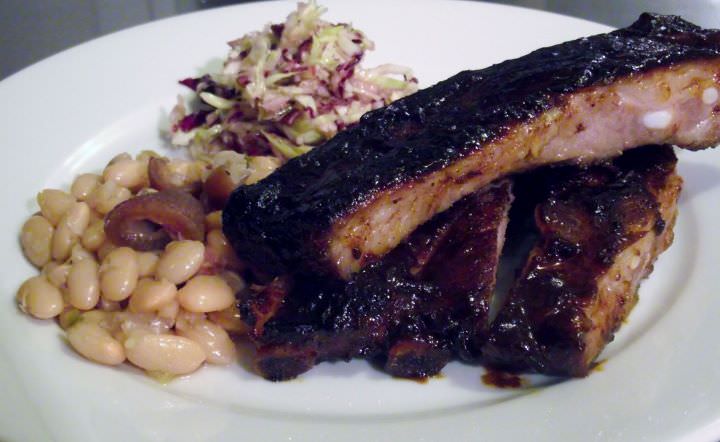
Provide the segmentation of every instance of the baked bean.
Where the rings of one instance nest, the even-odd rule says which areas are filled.
[[[144,277],[154,275],[156,270],[159,257],[156,253],[152,252],[137,252],[138,271],[139,277]]]
[[[157,264],[156,275],[159,278],[164,278],[174,284],[180,284],[186,281],[194,275],[200,268],[204,259],[205,245],[199,241],[181,240],[183,241],[173,241],[167,245]]]
[[[71,187],[71,195],[79,201],[85,201],[88,197],[101,183],[101,176],[96,174],[86,173],[87,174],[82,174],[76,177]]]
[[[66,192],[55,189],[46,189],[37,194],[37,201],[43,215],[54,227],[76,201],[74,197]]]
[[[81,238],[81,242],[84,248],[89,251],[94,252],[98,250],[105,240],[104,221],[105,220],[99,219],[91,222],[87,229],[84,232]]]
[[[205,218],[206,230],[210,231],[214,229],[222,229],[222,210],[218,210],[208,213]]]
[[[244,184],[249,185],[253,184],[265,178],[280,166],[280,162],[276,157],[270,156],[250,156],[248,159],[248,165],[251,170],[250,174],[245,180]]]
[[[51,250],[51,255],[54,260],[61,261],[65,261],[70,255],[73,246],[78,239],[67,224],[60,222],[57,226],[53,235]]]
[[[54,227],[47,219],[42,216],[36,215],[30,217],[23,225],[20,238],[22,249],[25,255],[30,262],[37,267],[42,267],[51,259],[51,252],[52,238],[54,231]]]
[[[137,190],[148,184],[147,165],[140,161],[129,159],[122,159],[107,166],[103,172],[103,177],[105,181],[112,181],[123,187]]]
[[[237,352],[234,344],[225,330],[219,326],[203,318],[203,319],[190,322],[179,319],[176,323],[176,329],[179,335],[186,337],[196,342],[202,347],[205,352],[207,362],[212,364],[221,365],[227,365],[233,362],[237,359]]]
[[[171,303],[176,297],[177,289],[175,285],[164,279],[158,280],[147,278],[142,278],[138,283],[136,288],[129,301],[129,309],[133,312],[144,312],[149,313],[157,311],[167,304]]]
[[[66,283],[69,272],[71,265],[69,264],[62,264],[52,261],[43,266],[41,273],[51,284],[58,288],[63,287]]]
[[[95,362],[107,365],[118,365],[125,361],[125,351],[123,345],[112,337],[108,331],[103,328],[96,322],[87,320],[82,316],[76,323],[67,329],[67,337],[70,344],[78,353],[86,358]]]
[[[86,200],[89,206],[104,216],[111,211],[116,205],[132,197],[130,190],[117,184],[113,181],[106,181],[92,192]]]
[[[208,318],[212,321],[220,326],[227,331],[234,334],[245,334],[249,331],[249,327],[241,318],[239,310],[234,303],[232,306],[220,311],[208,313]]]
[[[136,254],[134,250],[128,247],[120,247],[110,252],[103,260],[100,269],[100,287],[102,295],[105,299],[112,301],[121,301],[129,297],[135,289],[138,279],[138,266]]]
[[[189,312],[200,313],[223,310],[233,305],[235,298],[232,290],[226,282],[218,276],[212,275],[198,275],[189,280],[178,292],[177,296],[181,307]]]
[[[93,260],[82,260],[72,265],[67,278],[67,292],[68,302],[74,307],[81,310],[89,310],[95,307],[99,301],[100,291],[100,283],[98,273],[98,264]]]
[[[206,357],[203,348],[197,343],[187,338],[170,334],[146,334],[141,336],[133,336],[127,339],[124,344],[128,360],[135,365],[148,371],[162,372],[174,375],[181,375],[188,374],[198,369]]]
[[[57,316],[63,311],[64,305],[61,293],[59,289],[51,284],[44,278],[40,276],[35,276],[24,282],[19,289],[16,297],[20,309],[39,319],[48,319]]]

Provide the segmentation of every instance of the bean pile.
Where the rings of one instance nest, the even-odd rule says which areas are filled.
[[[22,227],[20,241],[25,256],[41,272],[22,283],[15,300],[22,311],[38,319],[55,318],[65,332],[69,345],[82,356],[100,364],[117,365],[128,361],[152,375],[164,379],[193,372],[204,363],[228,364],[236,360],[236,348],[230,336],[244,334],[247,328],[239,318],[235,295],[248,289],[242,275],[244,266],[237,258],[221,230],[221,212],[212,201],[224,198],[213,193],[217,180],[233,186],[257,182],[280,165],[274,157],[248,157],[232,152],[223,152],[201,160],[169,160],[145,150],[134,158],[127,154],[116,156],[100,174],[83,174],[76,177],[69,192],[47,188],[36,196],[40,211],[29,218]],[[168,230],[165,246],[151,251],[109,240],[107,220],[115,208],[127,207],[132,199],[169,191],[185,190],[203,210],[202,238],[189,239]],[[146,222],[134,235],[141,238],[158,234],[141,228],[162,228]]]

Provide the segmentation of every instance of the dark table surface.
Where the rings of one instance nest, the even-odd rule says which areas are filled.
[[[184,13],[242,2],[223,0],[0,0],[0,80],[35,62],[68,48],[102,35],[139,24]],[[720,27],[720,2],[716,0],[505,0],[496,2],[551,11],[579,17],[615,26],[622,26],[630,23],[643,11],[677,14],[706,27]]]

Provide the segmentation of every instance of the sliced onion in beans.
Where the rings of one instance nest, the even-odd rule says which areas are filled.
[[[161,249],[173,239],[186,239],[202,241],[205,233],[204,219],[205,215],[202,204],[195,198],[187,192],[175,189],[169,189],[154,193],[135,197],[116,206],[108,215],[105,222],[106,235],[115,245],[131,247],[136,250],[145,251]]]
[[[204,192],[207,195],[208,203],[212,209],[223,209],[234,189],[240,184],[233,181],[231,174],[227,169],[221,166],[214,169],[207,178],[203,185]]]

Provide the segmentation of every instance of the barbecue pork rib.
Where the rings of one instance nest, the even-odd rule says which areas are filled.
[[[389,252],[416,228],[463,197],[502,176],[550,163],[565,162],[588,163],[615,156],[627,149],[648,144],[671,144],[697,150],[720,142],[720,106],[718,102],[720,63],[720,31],[702,29],[675,16],[644,14],[630,27],[553,46],[477,71],[467,71],[364,116],[360,122],[309,153],[292,160],[257,185],[242,186],[233,193],[223,215],[223,229],[239,256],[269,275],[280,275],[302,269],[348,279],[352,273]]]
[[[677,203],[682,181],[675,173],[676,159],[671,147],[652,146],[628,152],[608,165],[590,167],[586,170],[568,167],[544,171],[531,177],[535,189],[548,188],[547,193],[535,210],[535,220],[540,236],[498,316],[492,324],[490,336],[483,349],[483,362],[494,367],[515,371],[534,371],[550,375],[587,376],[595,359],[636,304],[639,281],[650,273],[654,261],[672,242]]]
[[[416,378],[434,375],[454,356],[469,360],[477,359],[488,332],[488,309],[495,285],[497,266],[503,242],[508,212],[512,198],[508,180],[466,197],[416,230],[407,240],[382,259],[365,267],[348,282],[299,275],[277,279],[263,290],[240,304],[241,313],[252,329],[250,336],[258,348],[256,360],[257,371],[270,380],[282,380],[294,377],[322,361],[366,358],[382,366],[384,370],[395,376]]]

